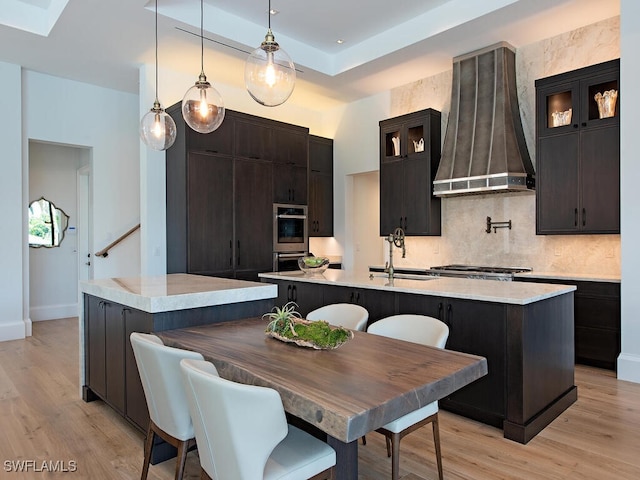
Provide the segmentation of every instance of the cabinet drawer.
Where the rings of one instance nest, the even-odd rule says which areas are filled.
[[[618,331],[620,330],[620,300],[612,298],[605,298],[593,296],[576,295],[574,300],[575,308],[575,323],[576,327],[590,327]]]

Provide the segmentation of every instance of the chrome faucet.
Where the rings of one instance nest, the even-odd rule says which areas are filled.
[[[402,258],[405,258],[406,251],[405,248],[405,232],[401,227],[397,227],[394,232],[388,235],[385,239],[389,244],[389,261],[385,263],[385,268],[384,272],[388,274],[389,281],[393,281],[394,277],[393,256],[393,247],[394,245],[399,248],[402,248]]]

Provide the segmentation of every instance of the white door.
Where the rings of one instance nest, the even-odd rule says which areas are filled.
[[[90,166],[86,165],[77,170],[77,199],[78,203],[77,207],[78,217],[77,228],[78,250],[78,277],[79,283],[93,278],[93,259],[90,247],[90,233],[91,229],[90,208]],[[83,304],[80,300],[79,305]]]

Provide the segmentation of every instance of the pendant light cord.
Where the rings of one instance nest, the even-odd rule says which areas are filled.
[[[158,98],[158,0],[155,0],[155,103],[159,103]]]
[[[205,0],[201,0],[201,76],[204,76],[204,58],[203,60],[204,54],[204,49],[203,28],[203,1]]]
[[[271,0],[269,0],[268,3],[268,28],[270,31],[271,27]]]

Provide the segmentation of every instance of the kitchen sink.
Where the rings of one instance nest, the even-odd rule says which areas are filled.
[[[396,273],[394,275],[394,279],[403,279],[424,281],[431,280],[439,278],[435,276],[414,274]],[[375,273],[370,273],[370,278],[388,278],[388,274],[384,273],[377,272]]]

